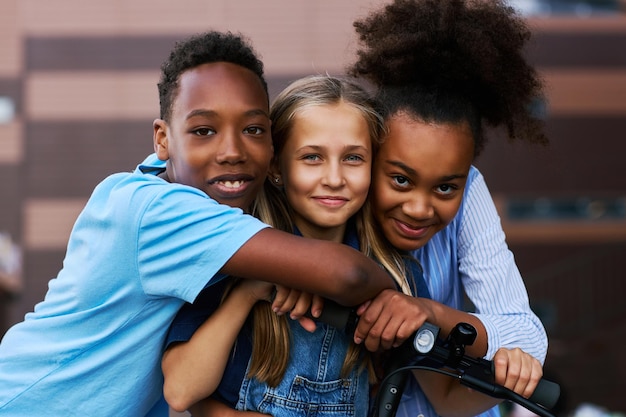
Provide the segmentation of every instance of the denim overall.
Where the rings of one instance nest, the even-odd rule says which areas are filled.
[[[242,384],[236,409],[241,410],[255,411],[278,417],[284,416],[297,417],[331,417],[346,416],[367,417],[369,395],[368,372],[357,365],[348,378],[342,379],[339,375],[345,358],[350,339],[343,333],[328,325],[317,322],[318,327],[314,333],[310,333],[303,329],[297,321],[289,320],[291,335],[291,352],[285,375],[279,385],[273,388],[255,379],[245,378]]]

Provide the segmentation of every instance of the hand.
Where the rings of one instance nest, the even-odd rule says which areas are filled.
[[[319,317],[323,306],[323,298],[317,295],[315,295],[277,285],[275,298],[272,304],[272,308],[278,315],[289,313],[290,318],[294,320],[298,320],[301,326],[306,330],[313,333],[317,327],[315,321],[305,316],[310,310],[313,317]]]
[[[518,348],[510,349],[504,348],[500,348],[496,353],[493,360],[495,371],[495,382],[509,389],[526,398],[531,396],[543,374],[541,363],[536,359],[527,353]]]
[[[419,298],[404,294],[395,290],[387,289],[378,294],[374,299],[363,304],[357,309],[357,313],[360,317],[354,337],[355,343],[359,344],[363,342],[369,351],[375,352],[382,348],[386,350],[400,345],[410,336],[422,326],[433,314],[425,303]]]

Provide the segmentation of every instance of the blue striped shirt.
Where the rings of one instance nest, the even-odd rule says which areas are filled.
[[[530,308],[527,292],[513,256],[505,241],[505,237],[495,205],[482,175],[473,165],[470,170],[463,201],[455,218],[446,228],[439,232],[423,247],[413,252],[424,268],[424,277],[430,290],[432,299],[457,309],[464,308],[464,291],[475,307],[475,314],[485,326],[488,336],[488,348],[486,358],[491,359],[500,347],[519,347],[543,362],[547,352],[547,335],[541,322]],[[414,378],[410,377],[396,417],[437,416]],[[498,408],[494,407],[480,416],[500,416]]]

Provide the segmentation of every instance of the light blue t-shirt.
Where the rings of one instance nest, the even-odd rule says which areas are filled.
[[[0,416],[168,416],[168,408],[162,397],[163,378],[160,363],[164,339],[171,321],[185,301],[192,302],[209,281],[221,278],[218,272],[228,260],[249,238],[267,226],[251,216],[244,215],[241,210],[218,204],[201,191],[185,185],[168,183],[155,175],[166,166],[152,154],[134,172],[111,175],[97,186],[75,224],[70,237],[62,270],[50,281],[45,300],[8,331],[0,344]]]

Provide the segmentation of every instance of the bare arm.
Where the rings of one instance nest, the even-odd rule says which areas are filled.
[[[323,296],[344,305],[356,305],[372,298],[382,290],[388,288],[395,288],[393,281],[382,267],[356,250],[344,244],[299,237],[273,229],[264,229],[249,239],[230,259],[220,271],[226,274],[265,281]]]
[[[248,411],[238,411],[230,407],[229,406],[211,398],[207,398],[191,406],[189,410],[194,417],[262,417],[267,415],[256,412]]]
[[[188,341],[172,345],[165,352],[162,359],[162,368],[164,375],[164,395],[170,406],[177,411],[184,411],[197,401],[213,394],[222,379],[225,368],[237,336],[256,301],[264,300],[269,301],[274,288],[273,284],[261,281],[244,279],[233,288],[224,301],[213,314],[209,316]],[[315,296],[280,286],[276,290],[276,300],[280,299],[280,305],[289,312],[308,311]],[[316,325],[311,319],[300,318],[302,327],[314,332]]]
[[[173,345],[165,351],[162,360],[162,368],[164,375],[164,396],[169,405],[175,410],[181,412],[186,410],[189,406],[213,393],[219,384],[236,338],[255,303],[259,300],[269,298],[274,285],[258,281],[244,280],[232,290],[224,301],[214,313],[198,328],[189,341]]]

